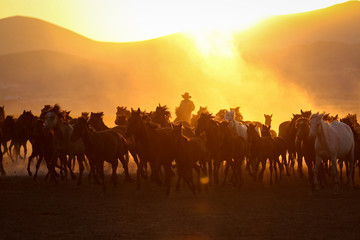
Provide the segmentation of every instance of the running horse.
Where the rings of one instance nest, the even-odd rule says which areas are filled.
[[[339,182],[338,178],[337,165],[336,163],[337,159],[344,160],[348,160],[350,165],[350,172],[348,178],[348,183],[351,188],[353,185],[353,177],[352,179],[354,168],[354,150],[355,146],[354,137],[352,131],[350,127],[344,123],[336,121],[330,122],[332,123],[327,123],[322,120],[324,114],[317,113],[312,115],[309,123],[310,127],[309,138],[315,138],[315,144],[316,160],[314,170],[314,181],[315,189],[318,190],[319,188],[318,169],[322,159],[329,159],[332,163],[332,175],[334,182],[334,193],[337,194],[339,190]]]

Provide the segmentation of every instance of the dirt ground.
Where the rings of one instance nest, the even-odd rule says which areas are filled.
[[[230,186],[211,186],[208,192],[204,191],[194,197],[185,185],[177,193],[173,187],[170,197],[165,197],[165,189],[147,182],[143,183],[143,189],[139,194],[135,190],[135,183],[125,183],[121,174],[118,186],[114,187],[107,176],[107,192],[103,194],[100,186],[87,181],[85,173],[83,184],[79,188],[74,180],[62,181],[57,185],[44,181],[43,174],[36,182],[24,174],[24,169],[12,170],[4,177],[0,177],[0,239],[169,239],[360,239],[360,189],[349,190],[345,185],[340,186],[340,195],[333,195],[330,183],[325,189],[312,195],[307,181],[296,176],[287,177],[270,187],[268,175],[265,176],[264,183],[253,182],[246,172],[243,178],[243,188],[235,189]],[[175,186],[175,178],[172,182]]]

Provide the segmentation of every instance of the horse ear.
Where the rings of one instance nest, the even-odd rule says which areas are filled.
[[[303,110],[301,108],[301,114],[304,114]]]
[[[272,117],[274,115],[272,114],[269,116]]]

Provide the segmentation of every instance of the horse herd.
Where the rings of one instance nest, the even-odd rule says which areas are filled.
[[[3,155],[7,153],[14,162],[20,157],[20,148],[23,147],[24,160],[27,153],[26,142],[31,142],[32,152],[28,159],[27,172],[32,177],[31,162],[36,156],[37,161],[34,179],[36,179],[41,162],[45,161],[48,172],[46,177],[55,182],[69,175],[81,185],[84,164],[89,166],[89,178],[100,184],[105,192],[106,188],[104,177],[104,161],[110,163],[112,168],[112,183],[117,185],[117,170],[119,159],[124,169],[125,181],[133,182],[128,167],[130,153],[137,167],[136,176],[136,189],[140,191],[142,179],[150,179],[160,185],[164,182],[166,187],[166,194],[170,195],[171,179],[176,168],[177,178],[176,190],[183,180],[195,195],[203,184],[207,189],[209,184],[219,184],[219,169],[224,166],[222,185],[231,184],[235,186],[242,186],[242,173],[244,169],[255,180],[262,180],[267,166],[269,166],[270,184],[275,180],[281,179],[283,171],[288,176],[295,173],[295,161],[299,176],[303,177],[302,166],[303,158],[308,169],[308,178],[313,191],[325,186],[327,175],[333,178],[334,192],[338,192],[339,181],[343,182],[342,169],[345,164],[348,185],[352,187],[354,183],[354,168],[360,157],[359,133],[360,126],[357,122],[356,115],[349,114],[338,122],[338,116],[331,117],[327,114],[311,113],[311,111],[302,111],[298,114],[293,114],[291,119],[280,124],[279,129],[279,137],[271,128],[271,115],[265,115],[265,123],[250,121],[244,121],[238,107],[230,110],[221,110],[214,116],[201,106],[197,114],[193,115],[191,122],[170,122],[171,115],[166,106],[159,105],[154,112],[147,113],[139,109],[130,111],[123,107],[117,107],[115,127],[109,129],[103,122],[103,113],[83,113],[79,118],[71,118],[70,112],[64,111],[57,105],[45,105],[39,116],[33,115],[31,111],[25,111],[16,119],[12,116],[5,116],[4,107],[0,107],[0,138],[2,149],[0,146],[0,174],[5,175],[3,164]],[[74,175],[74,166],[77,161],[79,171],[78,176]],[[340,180],[337,169],[338,163],[340,168]]]

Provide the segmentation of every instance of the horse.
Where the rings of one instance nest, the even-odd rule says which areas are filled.
[[[26,158],[27,152],[27,148],[26,144],[29,139],[29,135],[30,129],[32,123],[35,118],[31,111],[26,111],[24,110],[15,123],[15,131],[9,147],[10,155],[11,153],[11,149],[14,145],[15,158],[17,161],[18,157],[22,158],[20,155],[20,150],[21,146],[23,147],[24,151],[24,159]]]
[[[243,137],[247,142],[247,126],[244,124],[243,124],[235,119],[235,111],[233,110],[231,111],[225,111],[224,121],[225,120],[229,121],[229,126],[237,135]]]
[[[270,126],[263,125],[263,126],[261,134],[262,137],[269,137],[273,139],[274,141],[274,156],[276,160],[278,163],[280,170],[280,181],[281,179],[281,174],[283,166],[284,165],[285,165],[286,173],[288,177],[289,175],[287,162],[283,160],[285,159],[286,161],[286,145],[284,139],[281,137],[273,137],[273,134],[272,136]],[[282,158],[282,163],[281,165],[279,159],[280,155]],[[276,165],[273,166],[276,168]]]
[[[16,121],[13,116],[11,116],[7,115],[1,126],[2,131],[3,135],[1,142],[1,145],[2,143],[4,149],[4,153],[3,154],[7,153],[10,157],[12,160],[12,156],[10,152],[8,151],[7,142],[13,139],[15,135],[15,123]]]
[[[115,125],[120,126],[127,126],[128,124],[128,119],[131,115],[131,113],[128,109],[127,111],[127,107],[119,107],[118,105],[117,109],[115,123]]]
[[[273,166],[275,170],[275,181],[277,181],[276,163],[280,166],[280,162],[276,158],[274,140],[270,137],[261,137],[256,130],[256,126],[253,124],[248,124],[247,127],[248,142],[250,147],[250,163],[254,170],[253,176],[255,180],[257,177],[258,164],[262,163],[262,168],[257,179],[262,180],[266,166],[267,159],[269,159],[270,165],[270,184],[272,184],[272,178]]]
[[[134,140],[136,152],[140,159],[140,164],[137,171],[137,190],[141,190],[141,184],[140,180],[141,172],[147,165],[147,163],[150,163],[151,169],[151,179],[159,184],[161,184],[159,177],[161,166],[163,166],[165,173],[166,195],[170,194],[171,177],[173,174],[171,169],[172,163],[176,155],[175,147],[172,136],[172,128],[160,128],[143,119],[143,114],[139,107],[137,111],[132,110],[131,115],[128,121],[129,123],[126,132],[126,136],[127,136]]]
[[[235,134],[229,126],[230,123],[228,121],[224,121],[219,124],[219,130],[223,139],[222,148],[222,156],[227,162],[225,169],[225,173],[223,183],[223,187],[226,183],[226,178],[228,174],[229,167],[230,167],[229,163],[231,164],[233,172],[233,186],[241,186],[241,182],[242,172],[241,174],[242,163],[244,162],[247,151],[247,141],[241,136]]]
[[[337,173],[336,162],[338,158],[344,160],[348,160],[350,165],[350,172],[348,178],[348,183],[351,188],[353,185],[353,177],[352,179],[354,168],[354,147],[355,149],[354,137],[350,127],[344,123],[336,121],[330,122],[332,123],[327,123],[322,120],[323,114],[316,113],[312,115],[309,122],[310,126],[309,138],[315,138],[315,143],[316,161],[314,169],[314,181],[315,189],[318,190],[319,188],[318,169],[322,159],[330,159],[332,166],[332,175],[334,182],[335,187],[334,191],[337,195],[339,188],[339,182]]]
[[[126,138],[125,134],[126,128],[122,126],[118,126],[111,128],[110,128],[104,124],[103,120],[103,116],[104,116],[103,112],[99,112],[97,113],[91,112],[90,117],[88,123],[88,125],[97,131],[109,130],[114,131],[119,133],[125,138]],[[126,143],[125,146],[128,151],[126,151],[125,152],[125,161],[121,161],[124,169],[125,176],[125,180],[131,182],[132,182],[132,180],[129,174],[128,168],[129,158],[128,150],[130,152],[133,157],[136,164],[138,165],[138,161],[134,146],[130,139],[126,139]],[[119,159],[122,160],[123,158]]]
[[[286,147],[288,154],[288,160],[286,164],[290,164],[293,173],[295,172],[294,168],[296,155],[295,145],[296,131],[295,126],[296,120],[302,116],[303,115],[297,114],[293,114],[293,118],[289,121],[282,122],[279,126],[279,132],[278,136],[282,137],[285,141]],[[299,174],[301,178],[303,176],[301,168],[298,168]],[[286,162],[286,158],[282,160]],[[298,165],[300,165],[299,163],[298,161]]]
[[[308,169],[308,179],[310,183],[313,191],[315,189],[314,182],[314,177],[313,168],[315,164],[316,160],[315,143],[315,138],[309,138],[310,127],[309,123],[309,119],[305,117],[302,117],[296,120],[296,139],[295,141],[296,151],[299,159],[305,158],[304,159]],[[325,171],[324,166],[322,163],[319,167],[319,180],[322,187],[326,186],[325,185]]]
[[[209,112],[207,106],[205,107],[201,107],[200,105],[198,112],[197,110],[197,114],[193,114],[191,120],[191,126],[195,128],[196,128],[198,123],[198,119],[200,118],[201,114],[206,113],[208,114]]]
[[[30,167],[31,162],[34,157],[38,157],[35,173],[32,179],[36,180],[39,168],[42,160],[45,160],[47,168],[52,180],[56,181],[55,175],[56,177],[55,167],[62,169],[58,166],[56,164],[53,160],[55,158],[51,156],[54,152],[52,143],[54,136],[54,132],[45,132],[43,129],[44,124],[44,120],[40,119],[40,118],[36,117],[32,123],[30,129],[29,140],[32,145],[32,152],[28,159],[28,163],[27,170],[30,177],[32,174]]]
[[[67,169],[68,169],[72,178],[74,179],[76,178],[71,168],[71,161],[68,161],[67,156],[71,159],[72,157],[76,156],[79,166],[79,170],[78,185],[80,185],[84,168],[83,162],[85,161],[85,148],[83,140],[72,141],[71,138],[73,131],[73,127],[69,123],[65,123],[60,120],[63,113],[60,110],[60,106],[56,105],[46,113],[45,117],[44,126],[44,130],[47,134],[49,131],[54,132],[53,147],[54,153],[50,154],[54,159],[47,160],[52,162],[56,162],[59,157],[60,162],[65,172],[65,177],[67,174]]]
[[[166,105],[162,106],[159,104],[156,108],[155,112],[152,112],[151,117],[152,121],[158,124],[160,124],[161,127],[171,127],[170,118],[171,118],[171,114]]]
[[[176,164],[178,176],[178,180],[176,185],[176,189],[178,192],[180,185],[180,180],[183,179],[192,191],[194,195],[196,195],[195,186],[193,182],[192,170],[194,169],[197,173],[197,189],[200,193],[200,177],[201,169],[206,175],[206,148],[204,140],[201,138],[194,138],[190,139],[183,135],[183,127],[181,123],[173,127],[172,133],[174,141],[176,148]]]
[[[265,124],[263,125],[270,127],[271,127],[272,117],[273,115],[272,114],[270,115],[264,114],[265,120]],[[270,133],[273,138],[276,137],[277,137],[277,135],[275,131],[271,129],[270,128]]]
[[[96,173],[100,175],[103,192],[107,191],[106,190],[104,178],[104,161],[109,162],[112,166],[112,181],[114,185],[117,185],[117,177],[116,172],[118,164],[118,158],[121,162],[125,161],[124,156],[126,150],[125,145],[125,140],[120,133],[111,130],[95,131],[91,130],[88,126],[88,123],[86,119],[79,117],[74,127],[74,131],[72,132],[71,139],[73,141],[80,139],[83,141],[85,148],[86,153],[91,161],[93,161],[93,166],[95,167]]]

